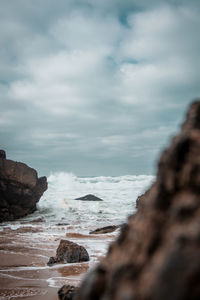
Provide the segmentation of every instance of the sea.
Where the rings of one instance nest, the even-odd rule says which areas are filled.
[[[19,220],[5,223],[0,225],[0,300],[10,300],[14,299],[33,300],[57,299],[57,291],[63,284],[78,285],[84,274],[104,257],[109,246],[119,233],[120,229],[112,233],[96,235],[89,234],[91,230],[111,225],[120,225],[127,222],[128,216],[136,212],[136,200],[138,196],[145,192],[148,187],[152,184],[155,178],[150,175],[130,175],[116,176],[80,177],[71,173],[60,172],[50,174],[48,178],[48,189],[41,198],[37,205],[37,209],[34,213]],[[90,261],[88,262],[72,264],[60,264],[49,267],[47,264],[49,257],[54,256],[61,239],[67,239],[85,247],[89,253]],[[87,195],[91,194],[103,200],[104,201],[83,201],[74,199]]]
[[[87,177],[79,177],[73,174],[63,172],[51,174],[48,178],[48,189],[38,204],[38,212],[35,213],[34,218],[36,215],[45,217],[46,222],[54,223],[67,222],[71,225],[81,224],[82,231],[88,231],[88,229],[93,229],[97,226],[103,226],[116,224],[120,224],[126,221],[128,216],[136,211],[136,198],[147,189],[154,180],[154,176],[146,175],[129,175],[114,177],[109,176]],[[103,201],[88,201],[74,200],[88,194],[92,194],[102,199]]]

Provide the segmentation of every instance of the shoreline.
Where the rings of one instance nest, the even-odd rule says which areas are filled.
[[[116,234],[106,234],[97,236],[89,235],[89,229],[87,234],[76,232],[76,228],[72,225],[60,226],[52,225],[48,225],[44,222],[24,222],[23,220],[14,223],[10,223],[0,226],[0,300],[43,300],[57,300],[57,290],[65,284],[77,286],[89,268],[95,265],[105,253],[108,244],[115,238]],[[49,267],[47,264],[49,257],[54,256],[57,248],[61,239],[65,239],[73,241],[84,246],[89,252],[91,261],[82,263],[63,264],[59,264]]]

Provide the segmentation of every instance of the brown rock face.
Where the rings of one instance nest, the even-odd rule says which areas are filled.
[[[61,240],[56,252],[56,257],[50,257],[50,258],[47,264],[50,266],[56,263],[73,263],[80,262],[89,261],[89,256],[87,251],[84,247],[77,244],[73,242],[66,240]]]
[[[26,164],[5,159],[6,153],[4,156],[2,149],[0,152],[0,222],[13,220],[24,216],[35,211],[36,209],[36,204],[47,188],[47,181],[46,177],[38,178],[37,173],[35,170],[27,166]]]
[[[87,275],[78,292],[76,300],[100,299],[105,300],[133,299],[138,300],[188,300],[195,300],[200,299],[200,100],[191,105],[180,134],[173,139],[169,148],[164,151],[159,162],[156,182],[139,200],[137,213],[129,218],[128,224],[123,227],[117,240],[111,245],[105,258],[98,266]]]

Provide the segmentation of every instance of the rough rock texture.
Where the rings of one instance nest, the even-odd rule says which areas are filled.
[[[111,226],[107,226],[105,227],[99,228],[93,231],[90,231],[89,234],[102,234],[114,232],[118,227],[119,229],[119,226],[115,225],[109,225]]]
[[[87,201],[104,201],[102,199],[95,196],[91,194],[89,194],[82,197],[74,199],[76,200]]]
[[[64,285],[63,287],[58,290],[58,296],[60,300],[73,300],[77,290],[77,287],[76,287],[69,285]]]
[[[200,100],[191,105],[185,122],[182,127],[180,134],[173,139],[170,147],[163,152],[159,162],[156,182],[145,194],[140,200],[137,213],[129,218],[128,224],[123,227],[117,240],[111,245],[105,258],[98,266],[87,275],[78,292],[76,300],[101,299],[106,300],[110,299],[117,300],[121,299],[148,300],[188,300],[195,300],[200,299]]]
[[[77,244],[73,242],[66,240],[61,240],[56,252],[56,257],[50,257],[50,258],[47,264],[48,265],[50,266],[56,263],[73,263],[80,262],[89,261],[89,256],[87,251],[84,247]]]
[[[24,216],[35,211],[36,209],[36,204],[47,188],[47,181],[46,177],[38,178],[36,171],[25,164],[20,162],[16,162],[11,160],[6,159],[5,151],[1,150],[0,153],[0,222],[13,220]]]

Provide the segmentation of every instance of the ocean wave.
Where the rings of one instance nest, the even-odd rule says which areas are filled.
[[[79,177],[72,173],[59,172],[53,173],[48,177],[48,190],[41,199],[38,205],[39,212],[47,219],[50,221],[66,220],[73,224],[77,222],[89,223],[94,226],[97,219],[100,224],[106,224],[114,222],[120,223],[124,221],[128,214],[129,214],[133,211],[136,199],[154,180],[154,176],[148,175],[126,175],[113,177],[109,176],[87,177]],[[101,202],[74,201],[77,198],[87,194],[92,194],[105,200]]]

